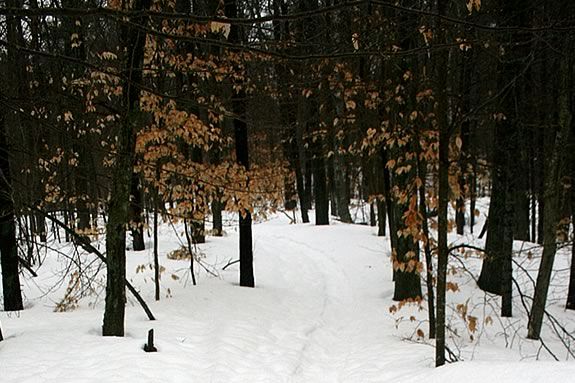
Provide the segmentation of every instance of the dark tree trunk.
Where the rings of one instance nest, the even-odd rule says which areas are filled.
[[[295,124],[295,133],[297,149],[296,169],[296,183],[302,211],[302,219],[304,223],[309,223],[309,215],[308,211],[312,209],[312,196],[311,192],[312,188],[312,163],[307,148],[309,143],[307,141],[307,132],[305,128],[305,99],[299,96],[297,118]]]
[[[439,166],[438,219],[438,260],[437,283],[437,297],[436,336],[436,367],[441,366],[445,363],[445,359],[446,339],[445,335],[446,317],[446,286],[447,280],[448,254],[447,238],[448,224],[447,212],[449,187],[448,177],[449,167],[449,138],[448,127],[440,122],[439,149]],[[441,105],[442,110],[439,115],[443,122],[447,123],[447,117],[444,115],[447,113],[446,96],[442,96]],[[441,84],[445,85],[446,80],[440,76],[440,89],[444,89]],[[441,62],[445,64],[448,62],[445,57]]]
[[[531,235],[530,239],[532,242],[536,242],[537,236],[537,201],[536,197],[535,168],[535,163],[534,156],[531,156],[529,160],[529,178],[530,186],[529,184],[530,196],[530,211]],[[533,140],[531,136],[530,145],[530,149],[534,152],[535,150]]]
[[[160,203],[159,198],[159,194],[157,188],[154,188],[153,213],[153,239],[154,271],[155,300],[158,301],[160,300],[160,267],[159,263],[158,242],[158,211]],[[159,172],[156,172],[157,176],[159,175]]]
[[[8,142],[9,132],[8,126],[9,120],[5,112],[8,108],[2,107],[0,111],[0,265],[2,269],[3,301],[5,311],[15,311],[23,309],[21,289],[19,277],[18,250],[16,235],[15,208],[13,199],[14,193],[10,161],[11,149]],[[7,80],[8,89],[13,98],[18,98],[22,91],[22,78],[20,78],[19,66],[21,65],[17,52],[13,48],[8,47],[8,55],[9,67],[13,70],[14,76]],[[7,38],[10,43],[17,44],[21,36],[20,20],[13,16],[6,16]],[[21,8],[20,2],[12,0],[7,2],[8,7]],[[14,116],[10,121],[17,121],[18,117]]]
[[[491,293],[501,295],[502,289],[503,271],[507,269],[505,263],[511,260],[512,240],[513,211],[508,211],[511,203],[509,172],[507,158],[508,146],[511,138],[509,134],[512,128],[506,121],[499,121],[497,134],[499,143],[495,148],[495,157],[493,169],[492,186],[488,218],[487,236],[485,249],[486,257],[483,261],[482,267],[478,282],[479,287],[483,290]]]
[[[557,245],[557,234],[559,222],[562,216],[561,207],[562,198],[565,192],[562,178],[566,175],[565,166],[568,155],[566,151],[571,141],[573,122],[573,104],[571,92],[573,84],[573,61],[571,57],[571,50],[574,45],[570,42],[564,46],[564,54],[561,59],[558,85],[559,93],[557,103],[557,109],[558,127],[554,135],[551,149],[553,154],[548,160],[548,165],[546,169],[544,202],[545,208],[543,219],[544,235],[542,258],[537,277],[533,302],[528,325],[528,339],[539,339],[545,310],[547,296]]]
[[[308,211],[311,209],[311,163],[306,155],[306,150],[304,140],[304,129],[301,117],[294,121],[297,156],[295,160],[296,186],[298,193],[300,204],[302,219],[303,223],[310,223]],[[301,101],[298,105],[298,111],[300,108]]]
[[[545,132],[551,128],[546,120],[547,118],[542,109],[541,122],[546,129],[537,129],[536,134],[536,153],[538,153],[538,159],[536,162],[536,167],[535,172],[537,192],[536,194],[537,206],[537,238],[536,242],[541,245],[543,245],[544,233],[544,219],[545,203],[544,196],[545,192],[546,162],[546,157],[549,153],[544,149],[548,146],[545,141],[549,141],[549,134]],[[548,81],[545,77],[543,81]]]
[[[252,220],[250,212],[245,209],[239,212],[239,232],[240,238],[239,242],[240,262],[240,286],[251,287],[255,287],[253,267],[252,228]],[[238,117],[233,120],[234,128],[236,157],[238,164],[249,170],[249,155],[248,134],[247,125],[245,121],[246,115],[245,92],[242,88],[242,84],[237,84],[239,90],[232,100],[232,107],[234,115]],[[232,24],[229,37],[229,41],[239,47],[243,41],[242,32],[238,24]],[[225,15],[230,18],[234,18],[238,17],[238,8],[236,0],[225,0]]]
[[[392,181],[394,192],[392,192],[393,204],[393,213],[390,217],[390,221],[394,221],[391,231],[396,233],[395,243],[395,247],[392,247],[392,257],[395,283],[393,300],[402,301],[408,299],[418,299],[422,297],[421,286],[421,279],[419,271],[419,244],[411,234],[407,234],[411,228],[406,221],[405,214],[410,210],[410,205],[413,201],[417,201],[417,190],[405,191],[405,186],[414,181],[417,172],[416,165],[414,160],[405,160],[402,164],[402,166],[410,165],[411,170],[398,174],[394,174]],[[397,191],[402,191],[407,194],[401,197],[394,193]],[[406,150],[412,151],[414,143],[413,140]],[[398,158],[398,152],[393,158]]]
[[[528,160],[526,151],[527,143],[523,138],[526,132],[520,131],[518,135],[519,145],[514,164],[514,183],[515,187],[514,196],[514,204],[513,212],[514,223],[513,234],[515,240],[530,241],[529,231],[530,227],[530,203],[528,187]]]
[[[343,220],[340,215],[339,208],[340,208],[339,204],[341,201],[339,200],[338,185],[339,187],[338,180],[336,174],[336,162],[335,155],[331,155],[326,159],[327,173],[327,186],[329,195],[330,205],[330,212],[332,216],[338,215]],[[327,143],[328,151],[332,151],[337,154],[337,150],[335,142],[335,131],[334,127],[330,127],[327,132]],[[324,109],[326,109],[325,104],[324,105]],[[330,119],[325,119],[328,121]],[[349,219],[351,220],[351,216]]]
[[[2,270],[3,300],[5,311],[13,311],[22,310],[23,306],[19,276],[18,257],[18,250],[16,238],[16,229],[14,209],[12,182],[9,159],[10,150],[7,141],[7,120],[0,109],[0,217],[0,262]]]
[[[398,301],[402,301],[408,299],[416,299],[421,298],[422,294],[421,289],[421,278],[417,267],[419,263],[419,248],[418,244],[411,235],[397,235],[396,247],[392,250],[393,254],[392,256],[394,268],[394,279],[395,283],[393,300]],[[409,202],[406,204],[400,203],[396,200],[394,204],[395,210],[393,216],[396,221],[397,230],[402,231],[407,228],[403,218],[403,212],[407,211]],[[398,180],[398,185],[402,184],[402,180]]]
[[[222,203],[217,197],[212,201],[211,206],[213,225],[212,230],[214,236],[221,237],[223,234],[223,230],[222,207]]]
[[[475,222],[476,203],[477,187],[477,170],[476,157],[472,155],[472,176],[470,182],[470,221],[469,225],[471,234],[475,233],[474,232]]]
[[[503,116],[496,119],[493,145],[494,149],[492,172],[492,188],[489,212],[489,223],[485,248],[486,252],[478,282],[479,287],[485,291],[502,295],[502,316],[511,316],[512,278],[512,258],[514,230],[514,206],[516,202],[515,167],[518,148],[520,118],[516,106],[522,96],[519,88],[516,82],[509,85],[510,79],[523,68],[518,66],[518,58],[523,52],[514,45],[508,46],[506,39],[510,36],[500,35],[499,40],[499,46],[504,47],[505,54],[500,57],[498,72],[498,87],[502,89],[507,85],[507,90],[500,96],[496,111]],[[496,14],[498,18],[505,19],[508,14],[513,14],[513,7],[519,5],[506,2]],[[520,19],[516,16],[514,21],[521,23]]]
[[[575,231],[575,134],[572,133],[570,139],[570,145],[568,149],[568,152],[570,156],[570,164],[569,168],[571,173],[569,190],[570,194],[570,199],[571,222]],[[570,245],[572,250],[571,255],[571,261],[569,283],[567,300],[566,305],[566,309],[575,310],[575,242]],[[575,118],[571,120],[572,127],[572,132],[575,128]]]
[[[436,327],[436,348],[435,363],[437,368],[445,364],[446,339],[445,333],[446,329],[446,294],[447,270],[449,258],[447,237],[448,231],[449,176],[449,146],[450,134],[448,122],[448,111],[447,80],[449,59],[447,50],[436,53],[436,73],[438,94],[437,111],[439,138],[438,212],[438,248],[437,279],[437,304]],[[441,43],[447,42],[447,27],[439,20],[438,25],[439,35],[437,40]],[[447,15],[447,0],[437,0],[438,14]]]
[[[313,202],[315,197],[313,194],[313,184],[312,180],[313,168],[313,160],[307,156],[305,158],[305,164],[304,183],[305,187],[304,188],[306,207],[307,211],[312,209],[312,200]],[[302,140],[302,145],[306,145],[303,144],[304,140]]]
[[[377,202],[377,214],[378,232],[378,236],[386,236],[386,224],[387,226],[386,217],[387,217],[386,210],[386,205],[384,200],[378,199]]]
[[[468,166],[470,159],[471,122],[468,118],[464,120],[461,125],[461,151],[459,161],[460,173],[458,182],[459,184],[460,194],[456,201],[456,218],[455,216],[457,234],[463,235],[466,222],[465,217],[465,206],[466,190],[470,185],[470,178]],[[464,113],[469,113],[472,108],[473,72],[475,70],[474,53],[474,49],[466,52],[462,52],[461,88],[462,96],[462,107]],[[464,34],[469,35],[473,33],[467,28]],[[471,211],[471,216],[474,214]]]
[[[572,244],[571,260],[570,273],[569,283],[567,300],[566,304],[566,308],[570,310],[575,310],[575,245]],[[572,222],[575,222],[575,214],[571,215]],[[572,204],[575,202],[572,198]],[[572,209],[573,211],[573,206]]]
[[[46,225],[44,217],[37,214],[36,214],[33,219],[35,220],[35,231],[38,236],[39,236],[40,242],[46,243],[47,239],[47,234]]]
[[[315,203],[315,215],[316,225],[329,225],[329,199],[327,187],[326,172],[322,140],[318,137],[314,145],[313,170],[314,181],[313,179]]]
[[[301,214],[303,223],[309,223],[309,219],[308,208],[309,204],[308,199],[308,195],[304,188],[304,177],[303,175],[301,161],[298,160],[296,164],[295,170],[296,176],[296,186],[298,193],[300,204]]]
[[[457,234],[462,235],[464,234],[465,222],[465,198],[461,195],[456,201],[456,214],[455,218],[456,226],[456,230]],[[465,184],[464,178],[462,175],[460,178],[460,187],[462,191]]]
[[[336,204],[337,210],[337,214],[342,222],[347,223],[352,223],[352,218],[349,209],[349,200],[348,195],[349,183],[349,179],[347,175],[346,168],[345,164],[343,163],[344,159],[342,156],[336,154],[337,158],[337,168],[335,174],[335,180],[336,196],[337,200]]]
[[[116,160],[112,168],[112,188],[108,208],[109,217],[106,229],[107,276],[105,307],[103,326],[103,336],[123,336],[126,296],[125,292],[126,240],[126,226],[129,221],[129,210],[130,188],[133,171],[136,133],[141,123],[139,115],[139,99],[140,91],[138,86],[142,81],[142,65],[144,56],[145,34],[136,29],[125,26],[122,30],[123,46],[127,47],[129,53],[125,60],[127,76],[132,81],[126,81],[123,85],[123,104],[125,111],[118,135]],[[131,9],[137,11],[149,9],[151,0],[136,0]],[[143,16],[136,16],[130,21],[145,28],[146,20]]]

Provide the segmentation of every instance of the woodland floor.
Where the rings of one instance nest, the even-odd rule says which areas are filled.
[[[198,286],[192,286],[187,261],[166,259],[166,253],[181,246],[181,232],[167,224],[161,226],[160,262],[163,267],[161,301],[153,302],[152,250],[128,253],[128,275],[147,301],[158,320],[151,323],[130,296],[126,319],[126,338],[105,338],[100,335],[103,309],[103,268],[90,281],[84,275],[78,285],[86,296],[73,303],[79,307],[66,312],[54,312],[54,308],[64,295],[69,279],[60,280],[70,266],[70,258],[81,264],[86,276],[102,267],[87,254],[71,252],[71,245],[52,242],[53,250],[43,250],[45,258],[38,277],[24,279],[27,308],[19,314],[0,312],[0,320],[6,340],[0,343],[0,382],[250,382],[351,382],[539,382],[570,381],[575,374],[575,363],[558,336],[547,326],[544,333],[546,346],[563,362],[555,363],[539,342],[525,340],[525,315],[517,293],[515,318],[498,320],[498,300],[476,289],[472,276],[479,270],[480,260],[473,256],[454,258],[451,280],[459,286],[459,292],[449,294],[449,347],[462,361],[434,370],[434,343],[427,338],[427,310],[424,302],[421,308],[414,305],[394,310],[388,240],[376,236],[376,228],[338,223],[325,227],[302,224],[292,225],[284,215],[279,214],[254,225],[255,289],[237,287],[238,264],[222,270],[223,266],[237,257],[238,238],[234,226],[228,226],[224,238],[208,237],[208,242],[200,247],[201,261],[217,278],[198,268]],[[550,299],[550,310],[571,334],[575,328],[575,313],[563,311],[568,255],[559,253]],[[527,271],[536,269],[538,258],[535,250],[528,257],[525,243],[516,243],[517,249],[525,249],[516,259]],[[143,353],[142,348],[149,328],[155,328],[158,353]],[[526,273],[515,276],[529,294],[529,281]],[[454,237],[450,239],[483,245],[471,236]]]

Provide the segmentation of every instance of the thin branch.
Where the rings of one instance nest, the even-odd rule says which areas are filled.
[[[60,227],[67,233],[73,237],[80,246],[90,253],[96,255],[102,262],[107,263],[107,260],[104,254],[102,253],[91,244],[87,238],[77,233],[72,229],[56,218],[51,216],[42,210],[34,206],[29,205],[27,208],[40,214]],[[148,316],[149,320],[154,320],[156,319],[146,303],[141,296],[129,281],[125,278],[125,284],[128,289],[134,296]]]
[[[479,23],[464,19],[440,14],[436,12],[417,8],[402,6],[397,3],[384,0],[356,0],[323,7],[312,10],[287,14],[277,14],[247,18],[229,18],[214,16],[201,16],[185,13],[154,11],[147,11],[121,10],[104,7],[82,8],[59,8],[53,7],[31,8],[18,8],[8,7],[0,8],[0,15],[6,16],[29,17],[49,16],[56,17],[115,17],[123,18],[146,17],[161,20],[181,20],[199,23],[217,22],[230,24],[245,25],[263,24],[273,22],[280,22],[295,21],[324,15],[332,12],[348,10],[369,3],[388,9],[438,19],[447,23],[469,27],[489,32],[527,32],[534,33],[550,31],[563,32],[575,30],[575,26],[554,23],[537,27],[529,27],[520,25],[510,26],[499,26],[494,23],[488,24]]]

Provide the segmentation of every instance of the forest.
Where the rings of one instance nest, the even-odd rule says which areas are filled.
[[[11,354],[10,342],[35,326],[17,326],[19,316],[42,305],[51,305],[34,320],[51,315],[50,310],[96,320],[98,336],[133,337],[127,307],[146,317],[146,351],[155,351],[150,328],[186,301],[170,304],[168,298],[185,287],[191,297],[213,279],[228,280],[219,300],[245,299],[247,307],[275,280],[295,280],[358,271],[351,283],[374,273],[373,286],[389,285],[390,293],[370,302],[396,318],[395,327],[412,325],[408,341],[433,346],[425,350],[434,367],[465,359],[455,340],[464,332],[477,344],[480,330],[496,321],[509,349],[517,336],[539,350],[536,359],[573,360],[575,351],[575,249],[573,245],[575,154],[575,1],[563,0],[0,0],[0,250],[3,310],[0,314],[0,380],[3,355]],[[378,269],[361,269],[363,245],[378,248]],[[347,298],[345,289],[325,282],[327,313],[330,301]],[[40,304],[31,298],[41,282],[52,295]],[[305,365],[318,356],[304,347],[311,359],[296,368],[303,381],[322,381],[304,377]],[[209,248],[231,244],[229,258]],[[324,381],[373,381],[365,375]],[[323,266],[301,254],[330,258]],[[258,284],[260,270],[271,270],[276,277],[262,275],[263,285]],[[332,262],[344,261],[348,271],[337,269]],[[149,273],[150,285],[134,278]],[[211,381],[233,381],[214,374]],[[91,341],[100,348],[101,337]]]

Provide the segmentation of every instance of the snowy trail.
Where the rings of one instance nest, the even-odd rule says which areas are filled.
[[[128,275],[150,304],[158,320],[150,323],[137,305],[128,304],[125,338],[104,338],[100,336],[103,302],[97,299],[93,309],[85,301],[78,310],[64,313],[53,313],[54,302],[61,298],[65,285],[58,291],[45,297],[32,282],[27,285],[26,295],[31,307],[17,315],[0,314],[6,341],[0,343],[0,383],[155,382],[244,383],[372,383],[379,382],[460,381],[464,376],[468,383],[491,381],[482,363],[471,363],[433,370],[433,347],[401,340],[406,330],[397,328],[398,321],[412,315],[425,320],[426,313],[407,309],[395,315],[390,314],[392,287],[387,240],[376,237],[372,227],[334,223],[327,228],[308,225],[289,225],[284,217],[277,217],[267,222],[254,225],[255,289],[237,287],[238,270],[236,266],[221,272],[221,279],[201,275],[198,286],[190,286],[187,261],[168,260],[164,254],[180,245],[171,229],[163,232],[161,246],[161,264],[167,268],[162,278],[162,301],[153,303],[152,270],[135,273],[136,267],[151,262],[151,252],[129,253],[128,258]],[[222,265],[237,257],[238,234],[232,230],[226,238],[210,238],[202,248],[206,255],[205,263]],[[47,288],[55,281],[49,276],[61,267],[61,262],[53,255],[39,272],[43,276],[35,282]],[[155,328],[158,353],[146,354],[141,349],[149,328]],[[526,375],[535,378],[549,376],[550,365],[539,364]],[[552,368],[563,376],[571,376],[575,370],[570,364]],[[505,363],[491,365],[494,371],[503,372]],[[508,379],[501,382],[514,382],[512,373]]]
[[[254,226],[254,250],[257,289],[246,289],[235,286],[237,267],[223,271],[223,280],[201,278],[199,286],[193,287],[184,283],[185,268],[180,261],[161,260],[169,272],[183,276],[177,283],[164,275],[162,285],[171,289],[171,297],[150,305],[159,318],[157,322],[148,322],[136,306],[127,309],[127,337],[117,339],[104,339],[99,336],[102,302],[93,309],[84,308],[67,313],[51,314],[46,298],[40,298],[32,309],[24,311],[20,318],[2,318],[5,328],[18,327],[11,340],[0,345],[0,376],[10,376],[9,382],[66,382],[67,375],[75,381],[103,381],[108,382],[149,381],[248,382],[378,382],[401,375],[400,369],[388,367],[397,363],[397,340],[393,332],[393,319],[388,312],[390,288],[388,259],[385,253],[385,242],[365,227],[335,224],[329,227],[317,227],[310,225],[289,225],[281,218]],[[232,233],[226,238],[211,238],[204,248],[209,262],[236,257],[237,233]],[[160,352],[154,355],[144,354],[140,348],[149,327],[154,327]],[[132,277],[150,303],[152,293],[149,281],[140,273]],[[128,274],[151,255],[131,253],[128,260]],[[22,354],[35,361],[35,368],[25,370]],[[413,357],[419,362],[429,357],[423,352]],[[389,347],[390,341],[396,344],[392,352]]]
[[[317,309],[301,313],[293,320],[308,328],[302,335],[304,339],[298,361],[291,375],[292,382],[334,382],[383,381],[383,367],[391,363],[401,364],[395,353],[389,351],[389,327],[391,319],[384,296],[390,294],[384,287],[389,287],[390,272],[382,238],[377,244],[366,232],[365,227],[336,225],[331,227],[307,227],[308,235],[302,235],[300,227],[277,230],[271,225],[258,234],[267,238],[269,245],[262,249],[267,253],[276,253],[276,267],[292,271],[300,271],[298,276],[288,275],[289,281],[285,282],[288,293],[302,291],[302,300]],[[395,369],[391,376],[401,376],[401,370]]]

